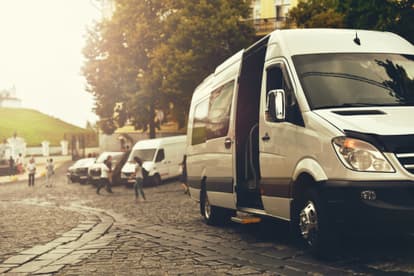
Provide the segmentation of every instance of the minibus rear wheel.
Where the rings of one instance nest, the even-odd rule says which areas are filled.
[[[202,189],[200,196],[200,210],[203,217],[205,221],[208,225],[221,225],[230,220],[230,218],[234,213],[234,211],[219,207],[211,205],[206,191],[205,189]]]

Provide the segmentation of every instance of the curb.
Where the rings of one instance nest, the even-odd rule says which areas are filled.
[[[28,174],[26,173],[22,173],[24,174],[20,174],[12,176],[0,176],[0,184],[11,183],[23,181],[27,181],[28,179]],[[38,163],[36,168],[41,168],[40,172],[36,173],[35,177],[36,179],[40,178],[45,177],[46,173],[46,171],[44,167],[46,163]],[[72,160],[70,159],[66,159],[68,160],[60,160],[56,162],[55,163],[55,170],[56,170],[64,164]]]

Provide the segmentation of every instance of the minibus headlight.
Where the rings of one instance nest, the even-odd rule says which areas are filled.
[[[357,139],[345,137],[338,137],[333,139],[333,145],[340,159],[345,166],[350,169],[358,171],[371,172],[396,172],[391,165],[382,153],[374,146],[367,142]]]

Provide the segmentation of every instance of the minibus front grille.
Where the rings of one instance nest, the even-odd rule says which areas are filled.
[[[414,174],[414,153],[396,153],[396,156],[399,161],[404,168],[409,172],[413,174]]]

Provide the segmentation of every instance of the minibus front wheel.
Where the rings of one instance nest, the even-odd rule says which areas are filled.
[[[153,175],[152,180],[151,178],[153,186],[157,186],[161,185],[162,181],[160,176],[157,172],[157,174]]]
[[[296,213],[300,234],[315,256],[323,258],[330,255],[334,249],[336,242],[335,236],[322,203],[315,189],[306,189],[304,192]]]

